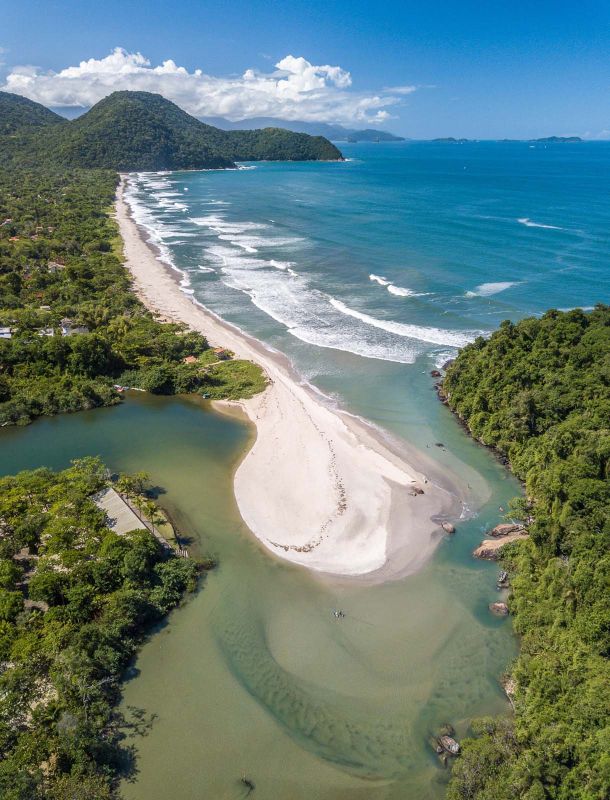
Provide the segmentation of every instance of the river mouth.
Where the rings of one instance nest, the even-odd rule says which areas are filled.
[[[232,488],[233,472],[252,435],[249,427],[239,420],[218,414],[200,400],[130,395],[121,406],[42,420],[27,428],[0,431],[0,470],[5,474],[42,465],[60,468],[76,457],[99,454],[112,470],[146,470],[163,490],[160,499],[196,552],[217,556],[220,567],[207,577],[202,588],[144,647],[124,691],[124,709],[135,706],[156,717],[147,736],[133,740],[138,756],[138,774],[122,788],[126,800],[245,797],[240,777],[244,773],[255,782],[257,796],[289,800],[312,798],[441,798],[446,777],[426,743],[427,733],[448,720],[463,734],[470,716],[507,709],[497,680],[517,649],[508,623],[489,617],[486,606],[494,597],[495,567],[473,561],[470,555],[483,529],[517,488],[486,452],[462,441],[491,496],[476,518],[463,521],[456,536],[443,542],[421,572],[402,580],[371,586],[320,578],[268,555],[245,527],[236,508]],[[335,619],[333,609],[343,608],[346,617]]]

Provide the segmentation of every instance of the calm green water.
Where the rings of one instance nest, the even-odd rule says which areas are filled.
[[[427,800],[442,797],[445,777],[424,741],[429,730],[449,720],[463,733],[469,716],[506,709],[496,679],[517,649],[508,623],[491,618],[486,605],[495,598],[495,567],[473,561],[470,553],[487,525],[498,520],[498,509],[518,488],[487,453],[467,439],[443,407],[412,389],[406,408],[419,398],[427,403],[425,420],[410,410],[402,420],[393,419],[392,403],[377,404],[371,416],[388,427],[411,433],[424,444],[431,428],[455,451],[453,456],[435,450],[434,457],[468,463],[468,474],[489,485],[490,500],[475,518],[462,523],[456,536],[443,542],[432,561],[417,576],[379,586],[321,580],[272,557],[258,545],[242,524],[232,496],[231,476],[251,433],[241,422],[214,414],[200,401],[131,396],[119,407],[43,420],[27,428],[0,431],[0,472],[8,473],[45,464],[61,469],[73,457],[99,453],[113,470],[147,470],[164,491],[162,502],[192,541],[191,550],[214,553],[221,562],[197,596],[172,615],[168,625],[145,646],[125,690],[125,703],[158,715],[149,735],[136,741],[140,771],[136,781],[124,787],[125,800],[221,800],[246,796],[238,777],[245,771],[256,783],[255,797],[267,800],[353,800]],[[330,611],[340,606],[348,616],[337,622]],[[398,374],[392,384],[401,392]]]

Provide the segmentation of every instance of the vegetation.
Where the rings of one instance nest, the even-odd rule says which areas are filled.
[[[0,163],[21,167],[49,166],[75,168],[100,168],[124,171],[219,168],[235,168],[235,161],[252,160],[336,160],[342,157],[338,149],[323,137],[313,137],[277,128],[249,131],[224,131],[200,122],[160,95],[144,92],[121,91],[109,95],[80,117],[54,126],[52,132],[48,129],[23,131],[22,135],[0,138]],[[25,100],[0,92],[1,101],[12,117],[19,113]],[[27,108],[37,109],[38,115],[43,107],[31,102]],[[58,116],[48,111],[50,124]]]
[[[602,800],[610,796],[610,371],[610,307],[599,305],[592,313],[548,311],[541,319],[526,319],[516,325],[506,321],[488,341],[481,338],[463,350],[448,371],[442,388],[450,406],[463,418],[474,436],[506,457],[517,476],[525,482],[527,500],[516,501],[515,508],[528,523],[531,538],[511,547],[506,563],[513,577],[509,604],[515,627],[522,639],[521,652],[511,675],[516,685],[514,718],[481,720],[473,724],[474,737],[464,743],[463,756],[455,765],[448,795],[450,800],[545,800]]]
[[[51,125],[60,123],[64,121],[61,117],[42,105],[16,94],[0,92],[0,136],[38,127]]]
[[[198,391],[218,397],[235,397],[242,386],[247,395],[264,388],[264,380],[258,367],[236,361],[227,362],[220,374],[208,372],[198,362],[184,363],[190,357],[214,357],[204,337],[180,325],[159,323],[140,303],[131,290],[128,274],[123,266],[116,228],[108,213],[114,199],[117,177],[115,173],[99,171],[35,172],[8,170],[0,172],[0,327],[0,424],[25,424],[36,416],[111,404],[121,401],[114,384],[136,386],[151,392],[169,394]]]
[[[139,530],[120,536],[108,529],[105,517],[91,497],[108,483],[106,470],[98,459],[84,459],[59,474],[45,468],[0,479],[0,796],[5,800],[108,800],[116,796],[117,778],[133,767],[131,749],[124,744],[130,726],[117,710],[122,673],[149,629],[179,603],[184,592],[196,586],[197,568],[193,561],[169,555],[147,531]],[[123,486],[140,485],[141,477],[120,476]]]

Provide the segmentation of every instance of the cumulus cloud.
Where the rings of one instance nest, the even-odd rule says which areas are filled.
[[[287,56],[278,61],[273,71],[264,73],[250,68],[240,76],[217,77],[206,74],[200,69],[190,72],[170,59],[155,66],[139,52],[131,53],[116,47],[109,55],[100,59],[93,58],[57,72],[46,72],[34,66],[15,66],[8,75],[3,90],[23,95],[47,106],[89,107],[113,91],[124,89],[158,92],[195,116],[220,116],[235,121],[257,116],[275,117],[280,119],[352,123],[359,122],[380,123],[391,117],[388,108],[401,102],[401,98],[416,88],[404,86],[377,93],[364,93],[351,90],[352,79],[350,73],[339,66],[314,65],[302,57]]]

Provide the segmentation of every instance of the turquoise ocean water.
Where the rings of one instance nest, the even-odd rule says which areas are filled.
[[[129,192],[136,218],[163,253],[163,258],[183,272],[182,289],[223,316],[289,355],[304,376],[350,409],[423,446],[448,426],[447,418],[432,401],[429,369],[443,362],[479,333],[488,334],[505,318],[518,319],[554,307],[564,309],[610,301],[610,143],[551,144],[518,142],[444,143],[410,142],[395,144],[343,144],[345,163],[262,163],[234,171],[139,175]]]

